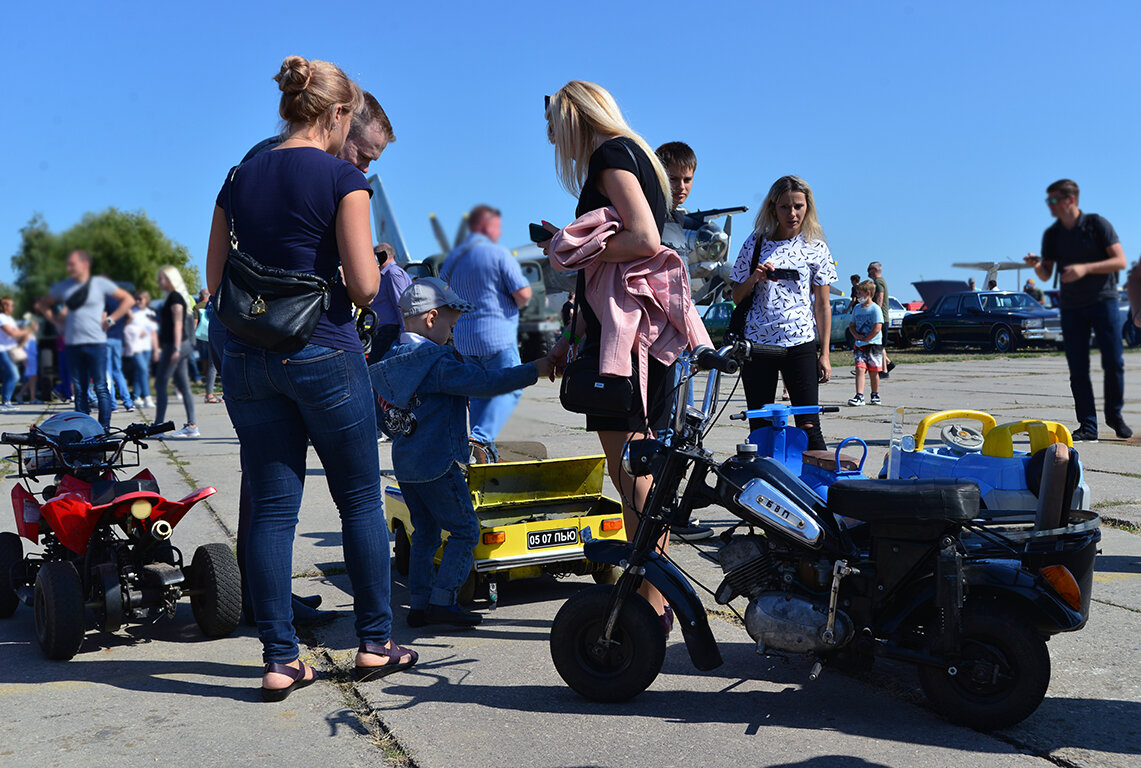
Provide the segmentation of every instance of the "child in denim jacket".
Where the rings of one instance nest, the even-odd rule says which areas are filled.
[[[393,434],[392,463],[412,523],[409,581],[411,596],[407,623],[414,628],[432,623],[474,627],[482,617],[458,606],[457,595],[470,570],[480,529],[462,467],[468,459],[467,397],[491,397],[534,384],[540,375],[549,376],[554,364],[547,358],[505,369],[487,370],[476,364],[465,363],[447,342],[461,313],[475,308],[436,278],[422,278],[407,289],[398,300],[406,329],[384,358],[369,370],[376,391],[389,407],[385,421]],[[441,540],[441,529],[450,533],[438,571],[433,575],[433,559]]]

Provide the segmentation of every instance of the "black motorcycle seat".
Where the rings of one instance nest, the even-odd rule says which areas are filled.
[[[117,481],[98,481],[92,484],[91,490],[92,506],[101,506],[109,503],[120,496],[130,493],[145,492],[159,493],[159,489],[156,481],[148,479],[132,479]]]
[[[829,487],[827,499],[829,508],[833,513],[865,522],[945,520],[955,522],[969,521],[978,515],[980,496],[978,485],[972,482],[949,479],[919,480],[886,480],[855,479],[838,481]]]

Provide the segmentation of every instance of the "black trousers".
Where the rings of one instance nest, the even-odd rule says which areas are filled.
[[[792,406],[819,405],[819,387],[817,363],[817,343],[813,341],[785,349],[785,353],[780,355],[756,355],[744,365],[742,375],[747,405],[750,411],[775,402],[778,374],[783,377]],[[820,415],[796,415],[795,423],[808,434],[808,450],[824,450],[826,446],[820,427]],[[768,419],[750,419],[750,430],[769,425]]]

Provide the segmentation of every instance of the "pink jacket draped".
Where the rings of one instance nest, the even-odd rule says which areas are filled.
[[[664,245],[652,257],[619,263],[604,262],[599,259],[610,237],[622,229],[622,223],[615,208],[605,207],[588,212],[554,235],[549,249],[551,266],[558,270],[584,270],[586,291],[583,297],[595,311],[601,324],[599,372],[603,374],[627,377],[632,374],[632,355],[637,354],[642,403],[646,403],[648,384],[648,358],[652,356],[664,365],[672,365],[683,350],[712,343],[692,301],[687,271],[679,255]]]

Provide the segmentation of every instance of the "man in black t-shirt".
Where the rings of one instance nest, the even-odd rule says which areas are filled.
[[[1041,255],[1029,254],[1024,259],[1042,281],[1050,280],[1056,263],[1060,282],[1060,309],[1063,340],[1079,426],[1072,436],[1074,440],[1098,441],[1098,423],[1090,372],[1089,338],[1092,329],[1102,357],[1106,424],[1122,439],[1132,437],[1132,431],[1122,419],[1124,373],[1122,330],[1118,323],[1117,272],[1127,267],[1127,260],[1114,228],[1107,220],[1095,214],[1085,214],[1079,208],[1079,187],[1073,180],[1063,179],[1048,186],[1046,201],[1056,221],[1043,234]]]

